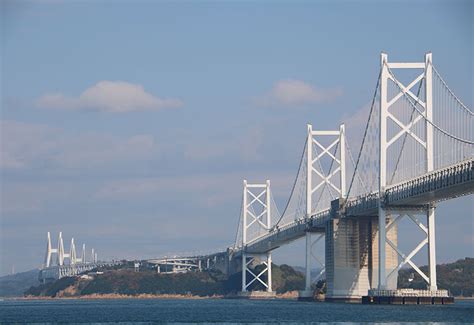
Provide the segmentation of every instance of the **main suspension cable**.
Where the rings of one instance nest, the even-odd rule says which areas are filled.
[[[378,93],[379,85],[380,83],[382,70],[380,69],[373,97],[369,114],[369,116],[364,132],[364,134],[356,163],[353,175],[352,176],[349,188],[347,192],[346,200],[348,198],[349,198],[350,191],[351,191],[355,176],[356,173],[360,162],[360,160],[364,146],[368,130],[374,107],[376,98]]]
[[[242,195],[240,211],[240,215],[237,230],[235,237],[234,248],[237,248],[237,244],[239,232],[240,227],[242,223],[243,205],[243,193]],[[243,229],[242,230],[243,232]]]
[[[282,214],[277,222],[273,227],[273,228],[278,226],[281,221],[286,213],[293,195],[298,179],[299,174],[304,160],[304,155],[306,151],[308,138],[306,138],[303,151],[301,157],[298,169],[294,183],[288,200]]]
[[[431,63],[430,63],[432,67],[436,74],[443,84],[448,91],[455,99],[470,115],[474,115],[474,112],[469,109],[454,93],[449,87],[445,81],[437,70],[435,66]]]

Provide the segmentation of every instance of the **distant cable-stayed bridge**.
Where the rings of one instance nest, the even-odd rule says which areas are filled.
[[[77,256],[74,238],[71,238],[70,248],[68,252],[65,251],[62,235],[60,231],[57,243],[57,247],[53,249],[50,232],[47,232],[47,242],[46,253],[44,263],[39,275],[39,279],[41,282],[45,282],[58,279],[64,277],[77,275],[84,272],[91,270],[104,263],[99,263],[97,253],[92,247],[90,257],[89,259],[86,255],[86,248],[84,243],[82,246],[81,256]]]

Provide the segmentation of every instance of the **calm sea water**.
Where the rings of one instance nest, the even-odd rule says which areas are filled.
[[[352,304],[302,302],[282,300],[261,301],[217,299],[213,300],[186,300],[130,299],[120,300],[40,300],[34,301],[8,300],[0,302],[0,323],[50,323],[54,322],[93,323],[204,323],[303,323],[322,322],[326,323],[347,322],[357,323],[362,322],[380,323],[385,322],[397,323],[402,322],[434,322],[438,323],[453,322],[470,323],[474,322],[474,301],[457,301],[454,305],[440,306],[384,306]]]

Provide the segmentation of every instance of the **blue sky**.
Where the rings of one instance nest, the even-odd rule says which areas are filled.
[[[290,190],[304,141],[307,122],[321,129],[337,128],[342,121],[355,120],[371,100],[378,73],[380,51],[386,51],[391,59],[399,61],[422,61],[425,52],[433,51],[433,62],[454,91],[469,107],[473,107],[473,3],[468,1],[338,1],[163,2],[157,1],[2,1],[1,90],[1,274],[9,273],[13,264],[20,271],[42,264],[47,231],[52,231],[54,240],[60,230],[68,241],[70,237],[97,249],[102,258],[148,258],[168,253],[222,247],[233,241],[239,214],[242,179],[256,180],[271,179],[277,202],[281,209]],[[438,259],[442,262],[473,255],[473,207],[469,197],[439,204],[437,212]],[[296,243],[275,253],[275,261],[303,265],[302,243]],[[408,236],[407,245],[417,244]]]

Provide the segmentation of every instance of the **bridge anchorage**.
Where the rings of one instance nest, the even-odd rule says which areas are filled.
[[[321,271],[318,277],[325,276],[327,283],[326,300],[361,301],[369,303],[448,303],[452,301],[445,290],[438,290],[436,275],[435,207],[437,202],[474,193],[474,113],[457,98],[433,65],[431,53],[426,54],[423,62],[388,62],[388,54],[382,53],[380,72],[359,152],[354,157],[349,146],[344,125],[334,131],[317,131],[309,124],[306,141],[295,181],[286,206],[280,215],[270,191],[270,184],[244,184],[243,207],[235,244],[230,251],[230,265],[237,258],[241,258],[242,280],[242,296],[252,296],[251,290],[264,290],[254,296],[271,296],[271,251],[302,237],[306,237],[305,270],[305,289],[299,293],[301,299],[313,299],[311,267],[314,258],[318,262]],[[420,243],[408,253],[403,253],[398,242],[404,242],[397,225],[404,218],[411,220],[413,226],[419,228],[424,236]],[[426,283],[426,290],[398,289],[398,270],[409,264]],[[423,272],[413,261],[414,256],[427,245],[428,273]],[[416,71],[416,77],[407,83],[403,83],[394,71]],[[324,259],[316,256],[314,247],[324,239],[325,247]],[[259,287],[250,287],[257,282]],[[260,209],[257,213],[254,204]]]
[[[67,254],[65,250],[61,231],[59,234],[57,248],[52,248],[50,231],[47,234],[47,247],[44,264],[39,274],[39,280],[44,283],[49,281],[53,281],[64,277],[77,275],[83,272],[90,271],[103,263],[98,263],[97,252],[92,248],[89,261],[87,260],[85,244],[82,245],[81,257],[77,257],[74,238],[71,238],[70,249]],[[53,259],[53,255],[56,255],[56,259]]]

